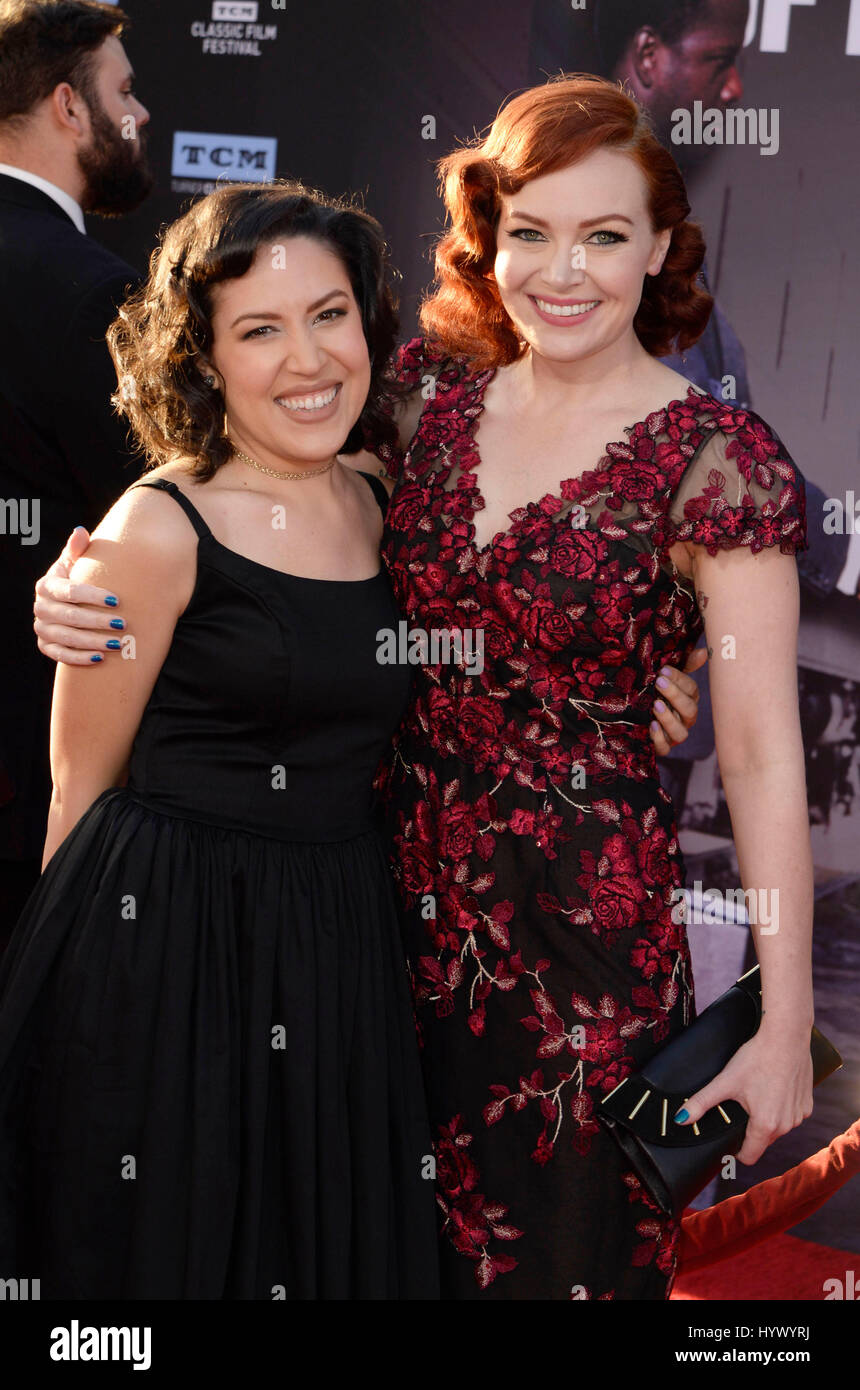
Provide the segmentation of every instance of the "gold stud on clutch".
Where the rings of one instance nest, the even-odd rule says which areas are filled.
[[[628,1119],[632,1119],[650,1095],[652,1091],[649,1089],[643,1094],[628,1116]]]

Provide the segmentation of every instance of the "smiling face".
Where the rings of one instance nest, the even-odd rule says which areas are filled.
[[[230,437],[236,446],[265,465],[285,472],[293,462],[299,467],[325,463],[338,453],[366,403],[371,377],[369,354],[360,314],[345,265],[327,244],[307,236],[287,237],[272,235],[271,244],[263,244],[246,275],[218,284],[213,291],[213,346],[208,356],[225,401]]]
[[[536,354],[557,361],[575,361],[600,354],[618,360],[637,343],[632,324],[641,299],[645,274],[659,273],[671,238],[671,231],[653,232],[646,202],[647,189],[643,175],[632,158],[605,148],[568,167],[529,181],[517,194],[503,196],[496,242],[495,275],[502,301],[516,329]]]

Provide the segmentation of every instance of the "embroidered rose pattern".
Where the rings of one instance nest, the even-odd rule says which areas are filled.
[[[382,551],[402,612],[414,627],[484,632],[484,668],[478,675],[455,663],[416,667],[413,698],[376,784],[387,806],[436,1147],[443,1267],[449,1297],[665,1298],[674,1276],[678,1229],[652,1201],[595,1115],[601,1099],[692,1018],[690,954],[676,903],[685,876],[670,799],[661,788],[648,728],[660,666],[684,666],[704,623],[693,584],[678,573],[666,552],[676,540],[694,540],[708,548],[778,546],[789,555],[806,546],[803,484],[777,437],[760,418],[694,390],[629,428],[590,470],[513,513],[509,529],[476,548],[472,520],[483,503],[475,429],[491,372],[476,373],[416,338],[399,350],[394,374],[412,388],[434,375],[437,382],[407,453],[379,447],[397,481],[386,520]]]

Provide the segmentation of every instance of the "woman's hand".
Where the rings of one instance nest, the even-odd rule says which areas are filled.
[[[694,649],[687,661],[683,672],[671,666],[662,667],[657,683],[660,694],[653,707],[655,719],[649,727],[652,741],[658,754],[665,756],[670,749],[686,739],[698,716],[699,687],[688,673],[699,669],[708,660],[707,649],[702,647]]]
[[[812,1113],[812,1062],[810,1048],[811,1026],[768,1025],[764,1019],[754,1037],[741,1046],[724,1068],[709,1084],[692,1095],[677,1114],[690,1116],[685,1125],[697,1122],[704,1113],[727,1099],[739,1101],[749,1116],[744,1142],[736,1157],[746,1165],[753,1165],[774,1140],[803,1122]]]
[[[107,654],[120,649],[119,633],[125,629],[125,621],[116,614],[117,598],[106,590],[90,584],[70,581],[69,576],[72,566],[88,550],[91,536],[83,526],[72,532],[60,557],[36,584],[34,610],[34,626],[40,651],[52,660],[66,664],[84,666],[101,663]]]

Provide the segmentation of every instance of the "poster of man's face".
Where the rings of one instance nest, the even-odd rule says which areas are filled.
[[[744,36],[749,18],[748,0],[690,0],[679,3],[594,2],[596,49],[600,74],[622,82],[651,115],[657,135],[666,146],[672,146],[672,131],[678,127],[672,115],[681,108],[691,112],[698,101],[704,109],[722,111],[743,101],[744,87],[741,72]],[[676,147],[676,159],[685,171],[715,147],[691,142]]]

